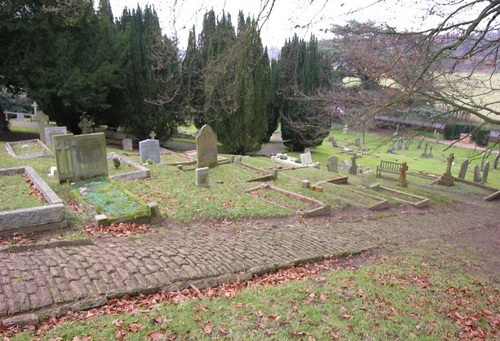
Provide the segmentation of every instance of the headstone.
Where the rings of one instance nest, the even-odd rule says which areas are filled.
[[[370,189],[376,188],[380,186],[380,185],[377,181],[376,176],[374,172],[370,170],[369,170],[362,173],[362,183],[365,188]]]
[[[421,155],[422,158],[426,158],[428,157],[427,150],[428,146],[428,142],[426,142],[424,151]]]
[[[127,138],[122,140],[122,149],[126,151],[133,151],[133,140],[129,138]]]
[[[473,181],[476,183],[480,183],[482,180],[479,166],[477,164],[474,169],[474,176]]]
[[[153,131],[151,131],[150,135],[149,133],[150,139],[153,139],[154,140],[156,136],[156,133]]]
[[[394,133],[392,134],[395,136],[397,136],[399,132],[399,124],[397,124],[396,127],[396,129]]]
[[[355,140],[355,145],[356,147],[360,147],[360,138],[358,135]]]
[[[348,161],[350,160],[344,160],[344,167],[342,168],[349,170],[351,167],[352,166],[350,162]]]
[[[348,132],[348,124],[345,124],[342,131],[343,134],[347,134]]]
[[[46,143],[45,131],[45,127],[46,127],[49,120],[49,117],[42,111],[38,112],[36,112],[36,113],[32,118],[33,121],[37,121],[39,125],[39,129],[40,139],[43,143]]]
[[[435,131],[435,143],[438,144],[440,143],[440,136],[439,132]]]
[[[397,142],[397,149],[400,150],[401,150],[403,145],[403,141],[402,137],[400,137]]]
[[[483,183],[486,183],[488,178],[489,171],[490,165],[489,161],[488,160],[485,164],[483,171],[482,179]]]
[[[35,100],[32,105],[33,110],[32,114],[33,112],[33,115],[36,115],[38,111],[37,106],[37,104]]]
[[[404,148],[405,150],[409,150],[410,145],[412,141],[411,142],[411,138],[407,138]]]
[[[401,186],[402,187],[407,187],[406,172],[408,169],[407,163],[405,162],[403,162],[400,169],[399,168],[400,174],[400,176],[398,180],[397,185]]]
[[[330,156],[328,159],[327,167],[327,171],[330,172],[338,173],[338,158],[335,156]]]
[[[424,137],[422,136],[419,141],[417,148],[418,149],[420,149],[424,140]]]
[[[427,153],[427,158],[433,158],[433,152],[432,154],[433,149],[433,145],[431,145],[430,148],[428,155]]]
[[[148,160],[156,164],[160,163],[160,149],[159,140],[148,139],[139,142],[139,150],[140,154],[141,162],[144,163],[148,162]]]
[[[84,115],[80,116],[80,122],[78,123],[78,127],[81,129],[82,133],[82,134],[86,134],[90,133],[90,129],[92,126],[92,124],[87,115]]]
[[[46,145],[53,145],[52,136],[57,135],[66,135],[67,133],[67,128],[64,126],[48,126],[50,127],[45,127],[45,133]]]
[[[24,121],[24,114],[20,113],[19,113],[17,114],[16,115],[16,120],[20,121]]]
[[[310,189],[310,181],[308,180],[303,180],[302,183],[302,188],[308,189],[309,187]]]
[[[53,141],[57,167],[57,174],[60,182],[67,181],[76,181],[99,176],[108,176],[108,165],[107,161],[105,137],[104,133],[94,133],[96,134],[76,135],[53,135]]]
[[[209,168],[207,167],[204,167],[200,168],[196,168],[195,171],[195,182],[196,186],[201,187],[210,187],[209,184]]]
[[[356,154],[357,153],[354,153],[351,159],[351,166],[349,170],[349,173],[355,175],[357,174],[357,170],[356,159],[358,158]]]
[[[498,154],[497,155],[494,160],[494,163],[493,168],[496,169],[498,168],[498,165],[500,157],[500,153]]]
[[[330,141],[332,145],[332,148],[334,148],[338,147],[338,145],[334,137],[332,136],[331,135],[328,139],[329,143]]]
[[[465,159],[461,165],[460,171],[458,177],[458,178],[463,179],[465,179],[465,176],[467,172],[469,161],[467,158],[466,161]]]
[[[312,164],[313,163],[311,153],[310,155],[310,151],[302,154],[300,154],[300,156],[301,164],[306,165]]]
[[[197,168],[209,167],[210,168],[216,167],[218,163],[217,154],[217,136],[209,125],[205,125],[201,128],[200,132],[196,138],[197,162]]]
[[[484,167],[486,159],[486,153],[484,152],[483,151],[482,155],[480,167],[480,171],[483,171],[484,169]]]

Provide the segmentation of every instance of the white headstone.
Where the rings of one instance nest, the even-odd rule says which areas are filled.
[[[52,136],[57,135],[66,135],[67,133],[67,128],[64,126],[48,126],[50,127],[45,127],[45,133],[46,145],[53,145]]]
[[[306,165],[312,164],[313,163],[311,153],[310,155],[310,151],[309,153],[305,153],[301,154],[300,155],[301,164]]]
[[[139,147],[141,162],[143,163],[148,162],[148,160],[156,164],[160,163],[160,149],[159,140],[148,139],[139,142]]]
[[[196,168],[195,171],[195,182],[196,186],[201,187],[210,187],[209,184],[209,167],[204,167],[202,168]]]

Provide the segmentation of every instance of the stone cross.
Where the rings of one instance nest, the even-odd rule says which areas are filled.
[[[358,158],[356,153],[354,153],[351,159],[352,163],[351,162],[351,166],[349,170],[349,173],[355,175],[357,174],[357,170],[356,159]]]
[[[39,126],[39,130],[40,140],[44,143],[46,143],[45,130],[46,125],[47,127],[47,123],[49,119],[49,118],[45,113],[41,112],[37,112],[32,118],[33,121],[38,121]]]
[[[86,115],[82,115],[80,118],[80,121],[78,125],[82,132],[82,134],[88,134],[92,125],[92,124]]]
[[[453,163],[454,157],[454,153],[450,153],[450,155],[447,159],[448,161],[446,170],[443,176],[439,179],[438,184],[446,186],[453,186],[454,184],[454,180],[452,175],[451,174],[451,168]]]
[[[156,135],[156,134],[153,129],[149,135],[151,139],[155,139]]]
[[[454,160],[454,153],[450,153],[450,156],[447,158],[448,164],[447,163],[446,173],[451,174],[451,170],[452,164]]]
[[[397,185],[401,186],[402,187],[407,187],[406,172],[408,169],[407,163],[405,161],[401,166],[399,170],[400,172],[400,176],[398,180]]]
[[[33,109],[33,114],[36,115],[37,113],[37,104],[35,100],[32,105]]]

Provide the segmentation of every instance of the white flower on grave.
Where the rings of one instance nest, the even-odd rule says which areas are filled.
[[[30,147],[26,144],[25,144],[24,145],[23,144],[21,148],[23,149],[21,150],[26,150]]]

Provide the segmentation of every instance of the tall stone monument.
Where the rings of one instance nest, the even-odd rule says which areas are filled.
[[[212,168],[218,165],[217,150],[217,136],[209,125],[205,125],[201,128],[196,140],[197,162],[196,168],[200,168],[207,167]]]

